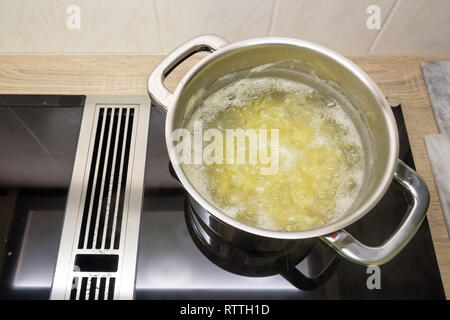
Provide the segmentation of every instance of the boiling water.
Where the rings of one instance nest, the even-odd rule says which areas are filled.
[[[203,129],[216,128],[225,133],[225,129],[279,129],[279,154],[278,169],[275,174],[261,174],[261,167],[268,166],[261,164],[182,164],[183,169],[194,187],[214,206],[234,218],[247,224],[266,229],[284,231],[297,231],[317,228],[340,217],[350,208],[362,185],[364,166],[364,156],[360,137],[352,121],[336,100],[325,96],[313,88],[294,81],[266,77],[244,79],[236,81],[210,95],[200,103],[193,114],[185,124],[185,128],[193,132],[195,121],[202,121]]]

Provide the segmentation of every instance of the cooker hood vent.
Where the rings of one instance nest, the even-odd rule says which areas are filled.
[[[114,296],[115,278],[113,277],[74,277],[73,279],[71,292],[70,295],[70,300],[113,300]]]
[[[98,116],[92,156],[90,163],[90,170],[83,212],[83,218],[78,243],[78,249],[119,249],[124,202],[125,186],[129,161],[131,138],[135,108],[110,108],[100,107]]]
[[[148,129],[150,114],[150,102],[148,97],[135,97],[119,96],[115,97],[93,96],[86,99],[75,162],[66,209],[65,217],[58,258],[52,289],[51,299],[93,300],[132,299],[134,292],[139,225],[142,206],[143,185]]]

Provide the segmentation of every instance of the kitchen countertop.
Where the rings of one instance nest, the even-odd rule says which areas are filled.
[[[147,94],[147,79],[150,72],[161,60],[163,56],[45,56],[23,55],[0,55],[0,94],[81,94],[85,95],[102,94],[110,95]],[[427,215],[444,286],[447,297],[450,297],[450,242],[440,205],[424,143],[424,137],[429,134],[439,133],[436,124],[421,72],[420,65],[422,61],[449,60],[444,58],[430,57],[416,57],[385,56],[381,57],[356,57],[351,59],[370,75],[387,97],[392,106],[401,103],[412,150],[417,170],[425,180],[430,190],[431,200]],[[185,73],[200,57],[196,55],[178,67],[167,79],[167,86],[173,89]]]

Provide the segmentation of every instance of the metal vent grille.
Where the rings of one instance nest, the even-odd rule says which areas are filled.
[[[148,128],[150,115],[150,100],[146,97],[87,97],[83,117],[71,185],[67,204],[63,230],[52,290],[52,299],[95,300],[133,299],[136,266],[138,234],[142,203],[143,185]]]
[[[114,297],[115,279],[114,277],[74,277],[73,279],[71,292],[70,296],[70,300],[113,300]]]
[[[100,108],[95,136],[89,179],[84,206],[84,210],[78,245],[78,249],[108,249],[112,248],[118,249],[119,245],[123,212],[125,185],[128,169],[129,157],[134,115],[135,108]]]

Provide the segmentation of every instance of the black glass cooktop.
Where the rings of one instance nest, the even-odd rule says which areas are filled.
[[[380,267],[380,277],[374,289],[373,271],[343,260],[317,239],[310,253],[289,272],[282,272],[279,266],[265,265],[257,253],[247,254],[222,244],[219,254],[206,246],[195,231],[191,217],[185,209],[185,193],[169,172],[169,161],[164,141],[164,115],[152,107],[150,124],[143,210],[141,224],[135,297],[141,299],[179,298],[184,299],[250,299],[257,298],[280,299],[399,299],[441,299],[445,298],[427,220],[404,250],[390,262]],[[68,188],[75,154],[84,101],[82,96],[0,96],[0,299],[48,299],[51,287]],[[348,228],[353,235],[368,245],[377,245],[387,238],[401,221],[407,209],[407,203],[399,189],[393,184],[378,206],[362,219]],[[400,158],[414,168],[414,164],[400,105],[393,108],[400,134]],[[241,259],[224,259],[232,253]],[[308,280],[320,274],[313,282]]]
[[[144,211],[141,223],[140,248],[136,288],[136,298],[141,299],[176,298],[185,299],[252,299],[256,298],[283,299],[441,299],[445,297],[427,219],[423,224],[415,236],[403,251],[390,262],[380,267],[380,280],[374,288],[373,272],[365,267],[353,264],[338,257],[336,253],[317,240],[312,252],[297,266],[302,274],[311,277],[322,273],[323,279],[311,290],[305,282],[302,275],[294,271],[287,275],[276,274],[281,270],[266,268],[253,268],[251,272],[247,272],[242,264],[234,259],[226,261],[207,248],[199,240],[190,224],[189,214],[185,212],[185,194],[167,170],[169,162],[164,142],[164,116],[154,107],[152,114],[146,180],[147,187],[144,199]],[[397,228],[407,210],[408,205],[401,191],[393,184],[379,204],[361,220],[347,228],[356,238],[369,245],[379,245]],[[400,140],[400,158],[414,169],[414,164],[401,108],[397,106],[393,110],[398,125]],[[247,256],[246,266],[259,263],[254,256]],[[233,256],[227,252],[233,249],[224,246],[220,248],[224,256]],[[298,289],[303,286],[307,289]]]

